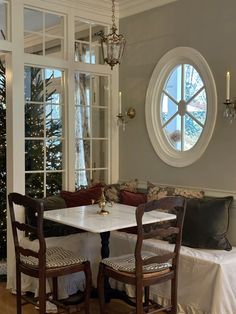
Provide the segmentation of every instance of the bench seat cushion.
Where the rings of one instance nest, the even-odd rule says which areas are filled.
[[[232,247],[232,251],[203,249],[196,249],[182,246],[180,257],[179,280],[178,296],[179,308],[179,313],[204,314],[223,314],[236,313],[236,274],[235,270],[236,264],[236,247]],[[116,231],[111,234],[110,242],[111,256],[118,256],[122,254],[129,254],[133,252],[136,239],[136,235]],[[144,240],[143,250],[156,253],[170,250],[172,245],[166,241],[155,239]],[[169,295],[169,284],[153,285],[150,292],[157,299],[163,302],[167,302]],[[112,286],[126,291],[133,298],[134,292],[132,287],[128,285],[122,285],[113,281]]]

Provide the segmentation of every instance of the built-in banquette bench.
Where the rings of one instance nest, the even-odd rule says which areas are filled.
[[[136,180],[127,183],[110,185],[105,187],[105,195],[108,200],[135,206],[147,201],[169,195],[182,195],[188,198],[183,234],[183,245],[181,250],[178,297],[179,307],[179,313],[196,314],[236,314],[236,246],[236,240],[232,237],[228,239],[228,229],[233,235],[234,229],[231,223],[231,215],[233,199],[231,196],[225,197],[206,197],[203,191],[195,191],[177,188],[157,186],[149,183],[145,192],[138,190],[138,182]],[[44,230],[48,246],[61,245],[72,249],[89,258],[92,264],[93,282],[96,287],[96,279],[97,269],[100,258],[100,239],[99,235],[85,232],[81,233],[77,229],[45,220]],[[62,191],[59,195],[46,198],[44,202],[46,210],[90,204],[92,199],[97,200],[101,194],[101,185],[97,185],[90,188],[74,192]],[[116,256],[133,251],[136,239],[135,228],[112,232],[110,240],[110,256]],[[83,289],[83,279],[79,276],[61,278],[59,297],[64,298],[71,294]],[[155,239],[144,242],[144,250],[156,251],[169,250],[172,244],[160,239]],[[155,286],[150,290],[154,297],[163,302],[167,302],[169,290],[164,283],[162,286]],[[23,289],[34,291],[36,284],[26,277],[23,282]],[[133,294],[132,287],[122,286],[113,281],[112,286],[125,290],[132,298]],[[24,238],[25,246],[37,247],[37,242],[33,241],[33,236],[29,234],[29,238]],[[26,218],[35,224],[35,217],[29,209],[26,213]],[[155,226],[151,225],[146,228],[152,228]]]

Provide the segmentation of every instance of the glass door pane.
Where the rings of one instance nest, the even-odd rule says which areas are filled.
[[[108,174],[109,161],[108,156],[109,152],[108,129],[108,119],[109,113],[108,109],[109,95],[109,82],[108,77],[94,74],[75,72],[75,84],[76,88],[75,93],[75,134],[76,140],[75,153],[76,187],[83,186],[87,186],[92,182],[94,183],[101,180],[107,182]]]
[[[62,180],[64,173],[64,162],[63,149],[65,140],[63,123],[64,119],[64,92],[63,81],[64,72],[57,69],[47,69],[43,68],[26,66],[25,69],[25,160],[26,182],[26,194],[33,196],[42,197],[51,194],[58,193],[62,188]]]

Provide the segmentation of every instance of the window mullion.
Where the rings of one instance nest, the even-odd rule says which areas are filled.
[[[93,138],[92,121],[92,113],[93,95],[93,76],[90,75],[90,89],[89,96],[90,94],[89,105],[89,111],[88,109],[89,114],[89,118],[90,134],[89,133],[90,139],[90,180],[94,179],[93,178],[93,141],[94,143]],[[90,50],[91,48],[91,24],[90,26]],[[90,51],[90,63],[91,61],[91,49]]]
[[[185,73],[184,68],[185,70],[185,66],[183,63],[181,66],[181,100],[184,100],[185,98],[185,75],[184,75]]]
[[[46,32],[45,27],[45,12],[43,12],[43,31],[42,29],[43,33],[43,49],[42,47],[43,50],[42,55],[45,56],[46,52],[46,41],[45,43],[46,39],[45,30]]]
[[[44,137],[43,141],[44,145],[44,196],[46,196],[46,162],[47,155],[46,151],[47,143],[46,124],[46,76],[45,69],[42,70],[43,76],[43,110],[43,114],[44,132]]]

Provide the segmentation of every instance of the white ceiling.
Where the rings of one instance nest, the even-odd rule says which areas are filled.
[[[179,1],[177,0],[115,0],[115,3],[118,4],[119,8],[120,18],[121,18],[135,14],[160,6],[176,1]],[[105,0],[106,2],[108,1],[106,0]]]

